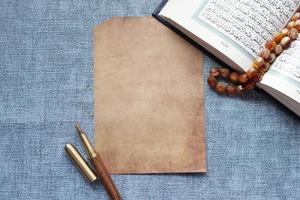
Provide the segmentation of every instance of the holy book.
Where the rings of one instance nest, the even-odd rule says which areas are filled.
[[[248,68],[252,66],[253,61],[261,51],[266,43],[273,37],[276,32],[280,32],[287,24],[300,7],[300,0],[283,0],[279,1],[267,0],[187,0],[165,0],[154,13],[155,17],[172,28],[182,33],[203,47],[226,64],[236,70],[242,72],[246,72]],[[299,116],[300,116],[300,37],[292,43],[292,46],[283,52],[272,64],[269,71],[265,74],[262,81],[256,85],[273,96]]]

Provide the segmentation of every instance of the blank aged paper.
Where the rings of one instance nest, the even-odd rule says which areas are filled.
[[[206,172],[207,168],[206,161],[204,125],[203,58],[201,52],[185,41],[152,17],[115,17],[94,28],[94,66],[95,128],[96,148],[102,156],[104,162],[112,173],[118,174],[143,173],[183,173]]]

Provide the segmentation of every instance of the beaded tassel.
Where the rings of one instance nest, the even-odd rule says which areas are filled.
[[[293,16],[287,26],[281,32],[275,33],[272,39],[265,44],[264,48],[259,54],[257,58],[253,61],[252,66],[248,69],[246,73],[240,74],[236,72],[232,72],[226,68],[219,68],[215,67],[211,69],[207,80],[210,87],[214,89],[219,93],[226,93],[230,95],[236,94],[240,94],[255,88],[257,83],[261,81],[265,73],[269,70],[270,66],[275,60],[283,51],[291,46],[292,41],[297,40],[300,30],[300,7],[297,12]],[[226,84],[223,82],[218,82],[217,79],[218,77],[222,77],[229,80],[232,83]]]

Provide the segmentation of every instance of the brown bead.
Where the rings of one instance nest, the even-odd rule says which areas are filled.
[[[255,82],[260,82],[262,79],[264,74],[262,73],[264,72],[260,72],[256,74],[256,75],[252,80]]]
[[[251,67],[247,70],[246,74],[248,79],[251,80],[256,76],[257,72],[257,70],[252,67]]]
[[[233,72],[229,75],[231,76],[229,77],[232,82],[238,82],[239,78],[239,74],[237,72]]]
[[[266,60],[266,58],[267,60],[271,52],[268,48],[264,48],[260,53],[260,57],[261,57]]]
[[[248,91],[254,89],[256,85],[256,83],[252,81],[248,82],[248,83],[244,85],[245,90]]]
[[[241,85],[240,85],[236,87],[236,91],[234,91],[238,94],[242,94],[245,90],[243,86]]]
[[[210,70],[210,75],[214,76],[215,77],[219,76],[220,74],[220,72],[218,68],[214,67]]]
[[[300,20],[299,19],[295,22],[295,26],[294,26],[299,32],[300,30]]]
[[[297,12],[297,14],[296,12],[292,18],[292,21],[298,21],[296,20],[300,19],[300,12]]]
[[[247,74],[241,74],[239,77],[239,81],[240,83],[244,83],[248,82]]]
[[[298,30],[294,28],[290,30],[288,34],[288,35],[292,40],[296,40],[298,38],[299,34]]]
[[[258,70],[260,67],[254,63],[252,63],[252,66],[253,68]]]
[[[253,63],[259,67],[263,65],[264,63],[264,59],[261,57],[257,57],[254,61]]]
[[[276,42],[273,40],[268,41],[265,45],[265,47],[271,51],[273,51],[276,45]]]
[[[224,83],[220,82],[218,84],[217,82],[216,88],[215,88],[218,93],[224,93],[226,91],[226,87]]]
[[[276,57],[277,56],[273,53],[271,53],[267,61],[270,63],[273,63],[275,61]]]
[[[207,80],[208,84],[211,88],[215,88],[217,84],[217,81],[215,77],[211,75],[209,75]]]
[[[284,35],[284,37],[288,35],[289,31],[289,29],[285,28],[280,32]]]
[[[274,52],[276,55],[280,55],[283,51],[283,46],[279,44],[277,45],[276,46],[274,50]]]
[[[281,40],[280,45],[285,49],[289,48],[291,44],[292,41],[290,37],[287,36],[285,37]]]
[[[260,67],[260,70],[264,71],[262,72],[267,72],[269,70],[270,66],[271,65],[267,62],[266,61],[264,65]]]
[[[288,23],[287,28],[290,29],[295,28],[296,23],[293,21],[292,21]]]
[[[236,87],[232,84],[228,84],[230,85],[227,85],[226,89],[226,93],[230,95],[231,95],[235,94],[236,90]]]
[[[226,68],[222,68],[219,70],[222,77],[227,78],[228,78],[230,74],[230,70]]]
[[[275,41],[277,44],[281,41],[284,36],[285,35],[280,32],[276,32],[278,33],[275,33],[273,37]]]

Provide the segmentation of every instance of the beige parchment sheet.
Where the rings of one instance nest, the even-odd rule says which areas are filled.
[[[204,105],[203,58],[202,53],[152,17],[115,17],[95,27],[93,39],[94,49],[94,87],[95,147],[102,157],[110,172],[116,174],[161,173],[194,173],[207,171],[204,128]]]

